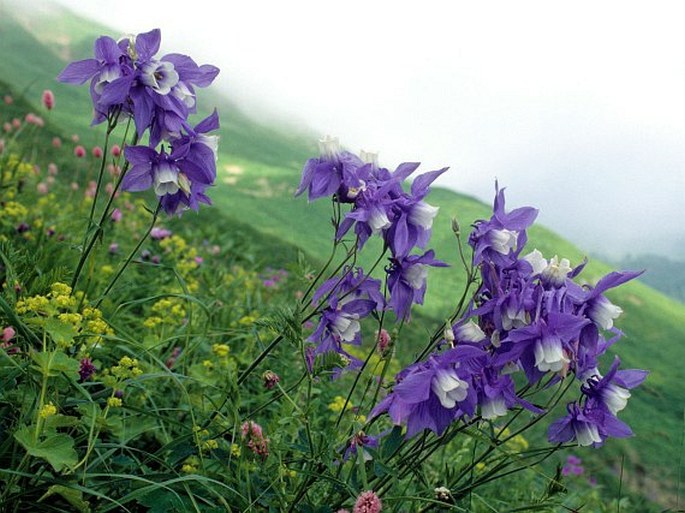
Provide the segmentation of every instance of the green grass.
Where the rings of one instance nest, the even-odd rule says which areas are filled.
[[[330,250],[330,205],[324,200],[310,204],[303,198],[293,199],[302,164],[314,146],[297,135],[286,135],[273,128],[254,123],[230,101],[217,95],[206,95],[203,102],[219,106],[222,122],[218,186],[210,192],[221,217],[206,208],[199,219],[222,224],[224,230],[244,230],[259,241],[265,262],[293,257],[299,248],[313,261],[324,261]],[[609,466],[618,465],[622,454],[626,455],[626,480],[644,491],[672,492],[682,449],[680,439],[683,428],[683,396],[681,386],[685,379],[681,364],[685,359],[685,305],[669,299],[643,284],[633,282],[608,296],[626,311],[617,325],[628,334],[618,347],[626,367],[640,367],[652,371],[647,382],[637,390],[622,418],[632,425],[638,437],[625,441],[612,441],[597,456]],[[107,29],[79,20],[67,11],[60,11],[55,20],[36,20],[35,26],[45,28],[39,40],[4,12],[0,12],[0,76],[9,83],[11,93],[24,93],[37,104],[43,89],[52,88],[57,94],[57,108],[47,119],[67,134],[78,133],[89,144],[95,144],[101,131],[87,129],[90,114],[87,87],[64,86],[54,81],[54,77],[65,64],[58,57],[65,54],[65,49],[56,47],[54,41],[66,32],[70,35],[68,54],[75,58],[89,58],[93,38]],[[432,271],[426,305],[417,309],[417,324],[423,319],[441,320],[449,312],[462,291],[464,277],[458,261],[455,238],[450,227],[453,216],[458,219],[465,237],[473,220],[489,216],[490,207],[468,196],[437,188],[431,194],[428,201],[441,207],[435,220],[432,244],[439,258],[451,264],[451,268]],[[529,249],[538,248],[548,257],[557,254],[579,264],[585,253],[558,235],[542,227],[535,227],[530,232]],[[593,260],[583,274],[590,283],[611,269],[605,264]],[[361,262],[368,265],[373,256]]]

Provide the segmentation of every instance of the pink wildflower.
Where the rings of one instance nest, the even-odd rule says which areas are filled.
[[[77,145],[74,150],[74,154],[77,158],[81,158],[85,157],[86,153],[86,151],[84,147],[80,145]]]
[[[112,156],[117,157],[119,157],[121,153],[121,149],[119,145],[118,144],[114,144],[111,150],[111,152]]]
[[[150,234],[151,238],[157,240],[161,240],[171,236],[172,232],[169,230],[159,227],[155,227],[151,230]]]
[[[57,137],[53,137],[52,142],[52,146],[55,148],[59,148],[62,146],[62,142],[61,138]]]
[[[51,176],[56,176],[58,173],[58,169],[57,165],[53,162],[52,162],[48,164],[48,175]]]
[[[20,128],[22,123],[20,119],[16,118],[13,118],[12,122],[12,126],[15,128]]]
[[[70,185],[71,189],[74,191],[78,190],[79,188],[79,184],[76,182],[72,182]]]
[[[122,217],[122,213],[120,209],[118,208],[116,208],[112,211],[111,216],[111,220],[114,222],[118,222],[120,221]]]
[[[13,327],[9,326],[4,328],[2,338],[3,342],[9,342],[16,334],[16,332]]]
[[[49,190],[48,185],[46,182],[41,182],[37,184],[36,188],[38,193],[42,195],[43,195],[47,194]]]
[[[12,130],[12,126],[9,122],[5,122],[3,125],[3,129],[5,132],[9,132]]]
[[[10,95],[5,95],[3,99],[4,99],[4,103],[8,105],[12,104],[13,102],[14,101],[12,96]]]
[[[44,90],[42,96],[42,102],[44,106],[45,106],[47,110],[52,110],[54,106],[55,102],[55,98],[54,93],[50,90]]]
[[[103,155],[103,151],[101,147],[97,146],[96,146],[92,148],[92,154],[94,158],[101,158]]]
[[[381,329],[377,335],[378,345],[378,351],[383,355],[385,355],[390,346],[391,342],[391,338],[389,334],[386,329]]]
[[[72,142],[77,143],[78,143],[80,139],[78,135],[77,134],[73,134],[71,137]]]
[[[241,428],[242,438],[246,443],[247,447],[253,452],[258,455],[263,459],[267,458],[269,453],[268,449],[269,439],[264,437],[262,429],[260,425],[250,420],[243,423]]]
[[[372,491],[366,491],[360,494],[355,504],[353,509],[353,513],[378,513],[382,510],[382,505],[381,501],[376,494]]]

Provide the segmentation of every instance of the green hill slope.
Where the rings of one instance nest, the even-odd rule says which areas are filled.
[[[685,360],[685,306],[670,299],[641,283],[631,283],[609,296],[626,311],[617,325],[629,335],[618,346],[626,367],[650,368],[650,378],[635,394],[622,418],[632,425],[638,437],[627,441],[613,441],[598,455],[615,467],[626,454],[626,479],[646,493],[659,495],[663,499],[673,492],[677,478],[683,426],[683,396],[680,385],[685,379],[680,362]],[[205,104],[215,104],[220,108],[222,123],[222,141],[218,185],[211,193],[216,209],[237,223],[244,223],[278,247],[297,246],[316,262],[325,259],[330,251],[330,206],[325,200],[310,204],[305,199],[293,197],[302,164],[314,146],[297,135],[286,135],[273,128],[254,123],[230,101],[215,95],[206,95]],[[87,129],[90,114],[87,89],[60,85],[54,79],[68,58],[79,59],[89,57],[94,37],[109,30],[77,18],[66,10],[56,9],[49,19],[21,18],[18,22],[7,7],[0,7],[0,79],[10,84],[11,92],[38,100],[43,89],[51,88],[56,92],[58,108],[50,114],[50,122],[68,134],[77,133],[90,145],[100,141],[98,131]],[[490,207],[467,196],[436,188],[427,201],[441,207],[434,224],[433,246],[439,258],[451,264],[449,269],[437,269],[430,274],[426,306],[416,309],[423,319],[443,319],[451,310],[463,287],[463,276],[458,263],[455,239],[450,227],[452,218],[456,216],[465,234],[473,220],[489,216]],[[542,226],[530,230],[530,249],[537,248],[548,257],[558,254],[577,264],[583,260],[584,252]],[[607,265],[592,261],[583,275],[589,282],[611,270]],[[211,221],[213,216],[205,212],[201,219]]]

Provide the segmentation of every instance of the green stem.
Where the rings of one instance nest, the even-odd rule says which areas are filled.
[[[157,206],[153,214],[152,220],[146,232],[135,247],[130,253],[123,264],[120,267],[112,279],[103,293],[95,304],[95,308],[99,308],[100,305],[117,281],[127,267],[138,252],[140,248],[149,235],[156,223],[161,207],[161,200]]]

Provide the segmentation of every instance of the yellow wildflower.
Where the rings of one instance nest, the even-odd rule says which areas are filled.
[[[44,419],[45,419],[56,414],[57,412],[57,408],[51,403],[53,402],[50,402],[46,404],[40,409],[39,416]]]

